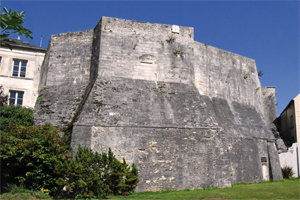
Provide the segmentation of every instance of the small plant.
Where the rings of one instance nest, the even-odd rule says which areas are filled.
[[[287,179],[291,179],[294,174],[293,170],[292,172],[292,167],[286,166],[282,168],[281,169],[283,178]]]
[[[203,190],[207,190],[214,189],[212,187],[208,185],[209,186],[205,186],[204,185]]]
[[[173,35],[168,35],[168,39],[167,42],[169,43],[173,43],[175,41],[176,37]]]
[[[182,49],[178,48],[177,47],[174,51],[174,54],[177,56],[182,56],[184,52]]]
[[[258,74],[259,77],[263,76],[263,72],[261,71],[259,71]]]
[[[35,104],[36,106],[39,102],[39,101],[43,99],[45,97],[41,94],[40,94],[37,99]]]
[[[27,190],[23,184],[21,184],[18,186],[15,184],[7,184],[6,188],[5,186],[4,188],[8,191],[13,194],[19,193],[30,192],[30,190]]]
[[[3,187],[7,190],[7,192],[0,196],[1,199],[39,199],[51,199],[50,195],[48,193],[44,193],[40,191],[29,190],[25,188],[26,187],[22,184],[18,186],[19,185],[13,184],[7,184],[7,187]]]
[[[49,193],[50,191],[51,190],[45,189],[42,187],[41,190],[42,193]]]
[[[249,75],[249,72],[248,72],[244,74],[244,79],[247,79]]]
[[[135,50],[137,46],[137,44],[135,44],[133,48],[133,50]]]

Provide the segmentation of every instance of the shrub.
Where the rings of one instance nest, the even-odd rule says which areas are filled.
[[[281,169],[283,178],[287,179],[291,179],[294,174],[292,170],[292,167],[286,166],[282,168]]]
[[[2,105],[4,106],[0,107],[0,130],[5,130],[9,123],[13,123],[25,126],[29,126],[33,125],[33,119],[34,121],[33,113],[33,109],[19,106],[14,106]]]
[[[75,159],[71,159],[63,162],[58,162],[55,167],[55,173],[56,173],[62,176],[57,182],[61,189],[65,187],[69,198],[104,198],[108,195],[112,194],[117,195],[125,193],[127,195],[132,192],[133,192],[138,182],[138,171],[136,166],[132,163],[132,171],[123,158],[123,163],[117,160],[109,148],[108,154],[104,153],[100,154],[96,152],[94,153],[91,149],[79,147]]]
[[[38,190],[42,188],[50,189],[52,195],[56,193],[58,188],[56,182],[60,176],[53,173],[55,163],[61,160],[65,160],[70,157],[70,138],[66,133],[64,136],[60,137],[58,133],[59,131],[49,124],[42,126],[24,126],[17,124],[9,123],[5,130],[6,131],[0,130],[1,148],[0,146],[1,153],[0,157],[1,161],[1,185],[8,183],[20,184],[21,182],[28,189]]]

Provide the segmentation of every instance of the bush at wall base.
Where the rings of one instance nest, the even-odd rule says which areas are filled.
[[[293,177],[294,173],[292,170],[292,167],[286,166],[282,168],[281,169],[283,178],[287,179],[291,179]]]
[[[14,123],[8,122],[2,131],[0,127],[0,136],[1,144],[0,148],[1,172],[1,188],[8,184],[17,184],[15,185],[23,184],[26,189],[35,190],[39,190],[42,188],[49,189],[52,196],[58,191],[56,181],[58,180],[59,176],[53,172],[55,163],[60,160],[62,161],[71,156],[70,152],[69,135],[60,136],[59,131],[49,124],[42,126],[24,126]]]
[[[8,125],[10,123],[16,124],[24,126],[32,126],[33,124],[34,117],[33,116],[33,109],[24,107],[11,105],[12,106],[6,105],[2,105],[4,106],[0,106],[0,130],[6,131],[10,130],[5,128],[9,128]]]
[[[132,163],[132,170],[126,163],[123,157],[123,163],[116,159],[110,148],[108,154],[104,153],[100,154],[87,148],[82,148],[80,145],[74,159],[70,159],[66,161],[57,163],[55,167],[55,172],[61,176],[57,182],[60,187],[60,190],[65,190],[65,195],[69,198],[104,198],[108,195],[112,194],[116,195],[127,194],[133,192],[138,182],[138,171],[136,166]]]

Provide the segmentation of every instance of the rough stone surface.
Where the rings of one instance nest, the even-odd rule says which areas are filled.
[[[37,125],[48,121],[58,127],[72,130],[72,147],[76,151],[79,144],[89,147],[96,151],[107,152],[109,146],[120,160],[124,156],[129,164],[133,162],[138,166],[140,182],[136,191],[151,191],[171,189],[201,188],[209,186],[228,187],[233,183],[248,182],[261,182],[266,175],[272,175],[273,179],[279,180],[281,176],[279,161],[275,145],[275,139],[269,128],[269,120],[267,116],[272,116],[272,102],[265,106],[266,99],[263,95],[254,60],[193,41],[193,28],[140,22],[103,17],[94,30],[56,35],[52,36],[44,64],[41,81],[44,98],[37,107],[35,116]],[[263,173],[261,158],[267,157],[267,171]],[[64,70],[58,69],[64,66]]]
[[[262,87],[261,89],[262,93],[262,97],[261,99],[262,103],[263,107],[262,105],[263,114],[265,118],[269,124],[270,127],[272,128],[275,121],[277,117],[276,102],[276,96],[275,87]]]
[[[285,144],[284,140],[281,138],[280,133],[277,128],[277,122],[275,119],[275,123],[271,123],[270,126],[270,128],[276,140],[275,144],[277,149],[278,153],[287,152],[288,149],[286,145]]]
[[[289,151],[288,150],[288,149],[285,144],[283,140],[284,139],[279,138],[281,139],[276,139],[276,144],[275,142],[278,153],[281,153]]]
[[[90,76],[95,73],[93,69],[99,67],[91,65],[93,33],[93,29],[88,31],[68,33],[61,34],[52,36],[50,41],[41,71],[40,86],[40,93],[43,97],[43,98],[36,107],[37,112],[35,112],[36,123],[39,124],[46,122],[50,122],[55,126],[59,128],[66,128],[70,123],[79,111],[79,106],[85,97],[88,90],[91,86],[94,80]]]
[[[274,142],[269,142],[268,140],[268,148],[269,158],[270,166],[271,178],[275,181],[281,180],[283,178],[282,176],[280,163],[278,154]]]

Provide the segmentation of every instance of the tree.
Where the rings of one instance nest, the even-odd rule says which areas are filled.
[[[0,148],[1,178],[1,189],[8,184],[23,184],[28,189],[39,190],[42,188],[50,190],[50,195],[55,195],[58,191],[58,186],[56,182],[60,176],[53,172],[55,165],[58,161],[63,161],[71,157],[70,146],[70,134],[66,133],[61,137],[60,131],[49,124],[46,124],[42,126],[32,126],[33,120],[33,111],[32,109],[19,106],[9,106],[5,105],[0,108],[0,139],[1,143]]]
[[[108,154],[94,152],[90,149],[79,146],[75,158],[71,158],[71,134],[67,132],[63,134],[57,129],[48,123],[42,126],[33,126],[33,109],[19,106],[12,106],[4,105],[0,107],[0,139],[1,143],[0,147],[1,179],[1,189],[10,184],[22,185],[27,189],[37,190],[46,189],[50,191],[50,195],[57,197],[67,192],[68,198],[105,198],[108,194],[113,194],[117,195],[122,194],[127,195],[133,193],[138,182],[138,169],[133,163],[131,169],[123,158],[123,163],[116,159],[110,148]],[[62,190],[66,185],[66,191]]]
[[[23,27],[22,24],[23,24],[25,19],[24,16],[24,11],[21,12],[11,11],[11,9],[8,10],[7,8],[3,7],[3,9],[4,13],[0,14],[0,26],[2,30],[0,32],[0,45],[4,45],[11,49],[12,49],[11,45],[9,44],[13,42],[12,40],[8,39],[8,36],[13,33],[16,33],[20,35],[25,35],[27,39],[28,37],[32,39],[32,35],[31,37],[32,32],[29,30]]]
[[[19,106],[14,106],[2,105],[4,106],[0,107],[0,130],[6,130],[7,126],[8,128],[9,123],[12,123],[24,126],[29,126],[33,125],[33,119],[34,121],[33,113],[33,109]]]

